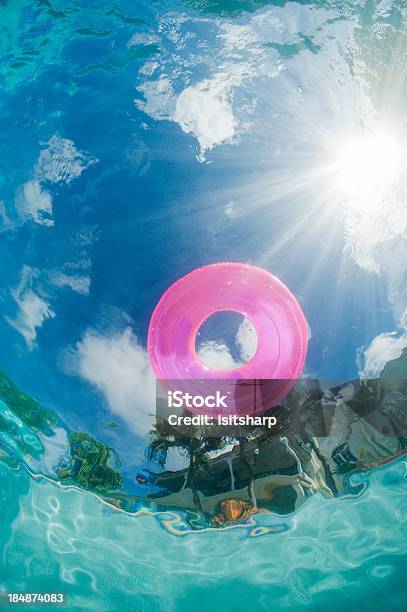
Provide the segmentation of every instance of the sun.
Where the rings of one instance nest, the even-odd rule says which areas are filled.
[[[334,166],[338,191],[342,197],[346,199],[347,205],[356,210],[373,213],[379,209],[383,209],[400,181],[405,165],[406,151],[398,137],[393,133],[384,129],[379,129],[354,138],[341,139],[337,142]]]

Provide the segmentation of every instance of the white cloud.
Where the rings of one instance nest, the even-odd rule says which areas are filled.
[[[160,43],[160,37],[153,32],[138,32],[134,34],[127,44],[127,47],[137,46],[152,45]]]
[[[36,271],[24,265],[21,275],[21,280],[19,286],[11,292],[14,300],[19,308],[15,320],[7,316],[5,318],[7,322],[23,336],[30,350],[34,347],[38,328],[40,328],[47,319],[55,317],[55,314],[51,308],[49,303],[35,292],[32,287],[32,281],[36,274]]]
[[[229,201],[224,208],[224,214],[231,219],[235,219],[238,218],[240,212],[238,207],[234,201]]]
[[[231,141],[235,134],[235,121],[231,107],[225,95],[211,90],[210,83],[203,83],[188,87],[178,96],[175,112],[172,119],[179,124],[185,133],[193,133],[199,142],[202,151],[209,150],[216,145],[226,141]]]
[[[242,364],[236,363],[231,355],[227,346],[222,341],[210,341],[202,343],[197,353],[201,361],[209,368],[222,371],[234,369]]]
[[[13,228],[13,224],[11,220],[9,219],[4,201],[0,200],[0,231],[1,233],[2,229],[7,231],[8,230]]]
[[[257,334],[255,329],[251,322],[247,319],[243,319],[237,330],[235,337],[235,342],[240,356],[240,360],[235,360],[226,344],[221,340],[203,342],[199,347],[197,353],[201,361],[208,367],[213,369],[222,371],[234,369],[240,367],[251,360],[255,355],[257,348]]]
[[[250,320],[245,318],[239,326],[236,336],[236,342],[243,362],[248,363],[254,356],[257,350],[258,341],[256,329],[250,321]]]
[[[80,376],[90,383],[96,386],[105,398],[112,412],[124,419],[138,435],[145,435],[152,427],[152,415],[155,410],[155,379],[149,364],[146,351],[141,347],[129,327],[124,333],[110,336],[105,336],[89,331],[77,345],[77,371]]]
[[[144,101],[136,100],[136,106],[155,120],[171,120],[175,109],[176,100],[170,79],[162,75],[161,77],[153,81],[149,81],[138,87],[138,91],[142,92],[145,99]]]
[[[67,275],[62,272],[58,271],[51,271],[49,275],[50,282],[56,287],[62,288],[63,287],[68,287],[73,291],[80,294],[85,295],[89,295],[91,281],[89,276],[85,275]]]
[[[239,25],[231,21],[182,17],[175,24],[169,15],[164,16],[159,28],[163,42],[161,52],[154,62],[149,59],[139,72],[140,77],[148,78],[136,88],[144,95],[145,101],[136,100],[136,105],[154,119],[177,122],[185,133],[193,133],[200,146],[199,161],[205,160],[205,152],[220,144],[234,142],[239,134],[247,130],[251,123],[245,115],[251,115],[255,106],[255,99],[251,93],[237,91],[241,85],[254,78],[273,78],[281,72],[282,66],[277,51],[264,43],[270,43],[270,33],[280,24],[272,12],[260,21],[251,17],[246,24]],[[211,53],[205,54],[205,48],[214,43],[218,49],[216,64]],[[199,67],[199,72],[205,76],[196,81],[191,76],[194,67]],[[235,93],[243,93],[244,100],[235,101]],[[188,43],[188,54],[184,49]]]
[[[83,171],[93,164],[97,162],[97,160],[78,150],[72,140],[61,137],[55,133],[51,138],[44,149],[40,153],[35,169],[35,175],[38,180],[43,181],[48,181],[54,183],[58,183],[63,182],[68,184],[75,179],[79,178]]]
[[[184,132],[193,134],[198,141],[201,149],[200,161],[204,159],[204,152],[223,142],[231,142],[235,135],[237,126],[229,99],[229,84],[225,85],[221,79],[205,80],[195,85],[186,87],[177,97],[170,79],[165,76],[161,76],[157,79],[140,85],[137,90],[144,94],[144,100],[136,100],[136,105],[147,114],[156,120],[169,120],[178,123]]]
[[[52,226],[54,222],[52,218],[52,197],[47,191],[43,189],[37,180],[30,180],[18,189],[16,197],[16,207],[22,219],[31,219],[37,223],[48,226]]]
[[[81,175],[84,170],[97,161],[86,154],[78,150],[72,140],[62,138],[54,134],[40,154],[33,170],[33,179],[28,181],[17,189],[15,201],[16,208],[22,221],[31,220],[39,224],[50,226],[55,225],[52,217],[53,211],[51,194],[44,188],[43,183],[64,183],[69,184]]]
[[[382,333],[375,337],[369,346],[365,349],[363,348],[359,349],[358,359],[359,363],[359,376],[362,378],[374,378],[378,377],[387,363],[401,356],[403,349],[407,347],[407,336],[404,334],[398,337],[395,332],[390,333]]]

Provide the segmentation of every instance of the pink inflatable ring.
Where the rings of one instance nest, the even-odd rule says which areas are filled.
[[[195,270],[175,282],[163,295],[152,315],[148,336],[148,354],[155,376],[161,380],[210,380],[273,379],[280,382],[276,385],[268,403],[274,405],[284,397],[301,374],[306,357],[308,340],[307,323],[300,306],[296,299],[284,284],[266,270],[246,264],[229,262],[209,265]],[[232,310],[240,313],[251,321],[256,330],[258,340],[257,351],[250,362],[233,370],[221,371],[212,369],[203,364],[196,353],[195,346],[196,336],[203,322],[215,312]]]

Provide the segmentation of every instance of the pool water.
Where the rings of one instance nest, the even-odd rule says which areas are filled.
[[[70,609],[118,610],[123,608],[153,610],[205,610],[215,605],[224,610],[243,610],[250,606],[260,610],[328,610],[358,609],[367,604],[372,611],[405,609],[406,536],[405,513],[407,509],[406,462],[399,461],[362,477],[367,487],[360,497],[326,501],[316,495],[297,513],[283,518],[273,514],[257,516],[255,525],[192,533],[178,537],[163,527],[162,522],[171,518],[167,515],[130,516],[107,508],[94,496],[72,489],[62,489],[43,480],[31,480],[23,469],[15,472],[1,465],[1,538],[3,550],[1,565],[1,586],[9,591],[61,591],[67,594]]]

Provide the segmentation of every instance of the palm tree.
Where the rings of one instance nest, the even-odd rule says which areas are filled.
[[[207,469],[209,457],[208,453],[224,447],[226,442],[224,437],[209,437],[204,435],[204,429],[192,426],[188,427],[188,434],[184,433],[181,428],[170,426],[167,420],[157,416],[154,430],[150,434],[150,441],[146,451],[146,460],[155,462],[163,469],[167,459],[168,453],[171,448],[177,448],[181,454],[189,459],[189,464],[186,475],[186,480],[191,490],[195,507],[205,516],[196,484],[197,477],[202,477],[205,473]]]

